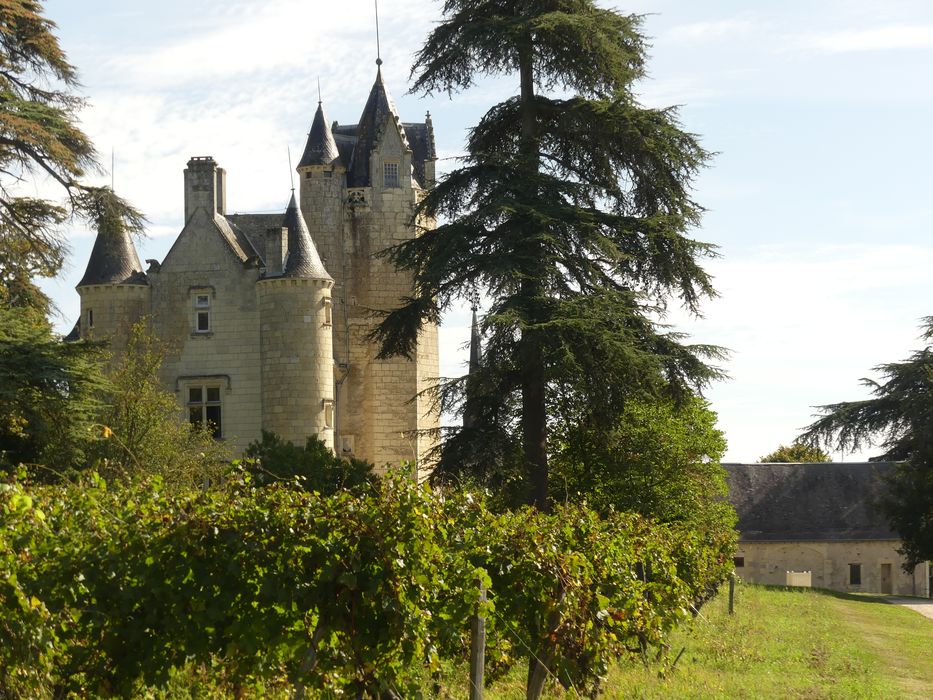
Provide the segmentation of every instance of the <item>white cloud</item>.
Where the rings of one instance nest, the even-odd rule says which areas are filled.
[[[732,41],[739,37],[746,36],[758,30],[758,25],[750,20],[734,18],[734,19],[707,21],[684,24],[674,26],[667,31],[663,38],[676,42],[693,43],[715,41],[726,39]]]
[[[933,48],[933,25],[892,25],[866,30],[859,30],[835,32],[814,35],[805,38],[805,44],[813,48],[834,53],[869,51],[929,49]]]
[[[709,265],[721,296],[704,305],[704,320],[676,319],[678,327],[690,333],[697,342],[710,342],[731,348],[733,355],[726,367],[732,379],[712,388],[708,394],[720,416],[720,426],[726,426],[730,461],[751,461],[794,438],[812,419],[815,405],[868,397],[858,378],[871,375],[872,366],[901,359],[919,346],[917,324],[920,317],[930,313],[928,301],[933,295],[933,281],[928,274],[933,264],[933,248],[907,245],[798,246],[772,246],[741,254],[731,254]]]

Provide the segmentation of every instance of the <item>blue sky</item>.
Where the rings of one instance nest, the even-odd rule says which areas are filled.
[[[619,9],[645,14],[644,30],[651,39],[650,79],[638,86],[642,101],[649,106],[681,105],[682,123],[718,155],[696,183],[696,199],[709,210],[695,237],[719,245],[721,258],[709,263],[721,297],[706,303],[702,320],[674,311],[670,320],[698,340],[726,346],[734,353],[726,368],[732,378],[707,392],[729,441],[729,461],[752,461],[794,436],[811,418],[814,405],[866,396],[857,381],[879,363],[901,359],[918,346],[918,318],[933,313],[933,207],[929,126],[933,121],[933,4],[923,0],[822,0],[757,3],[721,0],[636,0]],[[182,225],[182,169],[191,155],[213,155],[228,172],[228,193],[232,211],[282,210],[290,193],[287,149],[299,154],[316,105],[318,77],[328,117],[347,124],[356,122],[375,75],[372,0],[325,3],[315,0],[120,0],[47,0],[46,9],[72,62],[78,65],[88,106],[81,122],[100,149],[109,180],[110,149],[115,150],[115,188],[145,212],[151,227],[140,247],[141,258],[162,258]],[[493,104],[516,91],[514,76],[485,80],[463,95],[426,98],[406,94],[411,57],[439,14],[440,5],[422,0],[381,0],[382,69],[404,120],[415,121],[431,110],[442,159],[460,154],[466,130]],[[59,328],[69,330],[79,308],[74,286],[82,274],[93,240],[88,231],[69,231],[73,254],[65,274],[46,285],[62,312]],[[467,335],[467,311],[450,313],[442,329],[442,373],[458,372],[465,357],[460,347]]]

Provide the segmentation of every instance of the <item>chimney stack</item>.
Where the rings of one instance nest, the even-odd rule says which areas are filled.
[[[223,185],[223,169],[217,169],[216,163],[211,156],[205,157],[194,157],[190,159],[184,172],[185,193],[185,222],[189,221],[196,208],[203,208],[212,216],[223,205],[219,202],[218,193],[218,184]]]
[[[266,235],[265,258],[266,267],[265,272],[265,277],[275,277],[283,274],[285,261],[288,251],[288,227],[273,227],[266,230]]]

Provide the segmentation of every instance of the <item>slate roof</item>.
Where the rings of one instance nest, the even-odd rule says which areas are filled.
[[[336,121],[331,125],[330,130],[341,161],[348,167],[347,182],[348,187],[362,187],[370,185],[369,157],[375,145],[383,125],[389,120],[399,128],[404,145],[412,150],[412,164],[414,177],[420,185],[425,186],[425,162],[437,159],[433,127],[429,114],[424,123],[402,123],[379,70],[359,122],[355,124],[339,125]]]
[[[148,283],[129,232],[122,226],[114,226],[111,230],[98,232],[85,273],[77,287],[104,284],[125,284],[144,285]]]
[[[297,205],[295,196],[293,191],[282,223],[288,230],[288,251],[282,276],[288,278],[321,279],[331,280],[332,278],[327,272],[321,260],[315,245],[311,237],[305,221]]]
[[[900,539],[879,512],[873,507],[873,503],[886,489],[882,479],[893,470],[893,464],[888,462],[865,463],[743,464],[724,464],[730,488],[730,499],[738,514],[741,541],[831,541],[854,540],[895,540]]]
[[[299,162],[298,167],[317,165],[329,165],[340,158],[340,154],[323,110],[322,104],[319,102],[312,124],[304,152]]]
[[[265,236],[267,229],[283,225],[283,217],[281,213],[247,214],[236,213],[238,214],[229,214],[225,217],[235,232],[249,240],[252,250],[255,250],[261,261],[265,262]]]
[[[425,161],[436,160],[436,155],[433,128],[430,121],[423,123],[406,123],[402,125],[412,152],[412,164],[415,178],[420,185],[425,186]]]
[[[248,240],[250,245],[264,265],[266,260],[265,237],[270,228],[283,227],[288,228],[287,253],[282,277],[288,277],[314,279],[332,279],[322,261],[298,206],[293,192],[284,214],[276,213],[252,214],[231,214],[226,217],[232,229],[244,239]]]

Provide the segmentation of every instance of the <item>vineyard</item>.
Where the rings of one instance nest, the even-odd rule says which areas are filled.
[[[22,476],[0,483],[0,639],[0,697],[127,696],[164,685],[183,668],[199,665],[239,695],[275,686],[296,696],[344,693],[357,696],[406,697],[428,694],[442,667],[469,659],[470,622],[479,611],[487,619],[486,680],[491,682],[533,658],[543,661],[552,680],[583,694],[596,695],[612,662],[622,657],[665,658],[668,635],[679,622],[691,616],[731,570],[732,530],[706,533],[629,514],[599,515],[582,505],[557,506],[550,515],[531,509],[494,513],[479,495],[431,491],[401,474],[325,497],[294,482],[258,487],[245,472],[237,471],[223,485],[204,489],[169,488],[157,477],[110,485],[94,474],[53,486],[31,484]],[[480,585],[487,590],[487,602],[478,604]]]

